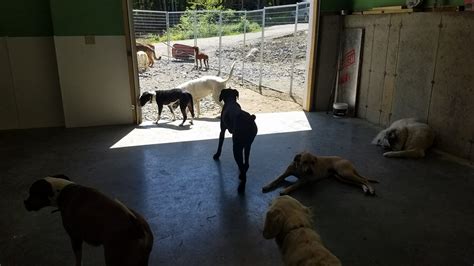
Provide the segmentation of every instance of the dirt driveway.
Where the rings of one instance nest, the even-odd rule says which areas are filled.
[[[140,83],[141,91],[150,91],[155,90],[170,89],[180,84],[185,81],[205,75],[217,75],[215,71],[204,72],[193,69],[193,63],[185,64],[165,60],[161,60],[156,63],[154,67],[149,69],[147,72],[140,74]],[[255,85],[248,83],[241,84],[237,77],[233,77],[227,85],[230,87],[238,90],[240,95],[239,102],[243,109],[251,113],[265,113],[276,112],[301,111],[302,107],[294,101],[290,100],[282,100],[278,92],[266,90],[260,94]],[[203,117],[215,117],[220,115],[220,106],[215,103],[210,96],[205,98],[201,102],[201,111]],[[148,104],[142,108],[142,116],[144,121],[152,121],[156,120],[157,114],[157,108]],[[169,110],[165,107],[161,118],[166,119],[171,119]],[[164,75],[161,73],[172,73],[168,75]]]

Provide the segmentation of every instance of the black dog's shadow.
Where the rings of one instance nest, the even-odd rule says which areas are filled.
[[[213,117],[215,118],[207,117],[194,118],[194,120],[200,121],[213,122],[220,122],[220,116],[218,117]]]
[[[153,124],[139,125],[138,128],[144,128],[142,129],[151,128],[165,128],[177,130],[189,130],[191,129],[191,125],[189,124],[188,123],[182,126],[171,124],[172,123],[176,121],[167,121],[165,122],[159,122],[157,125],[154,121]]]

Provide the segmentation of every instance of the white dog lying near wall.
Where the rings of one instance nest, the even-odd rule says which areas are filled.
[[[149,62],[148,55],[143,51],[138,51],[137,54],[137,61],[138,71],[141,73],[146,71],[149,67]]]
[[[212,94],[213,100],[222,107],[224,105],[220,102],[219,98],[221,91],[226,88],[226,83],[231,79],[234,68],[236,61],[232,65],[228,78],[224,79],[216,76],[203,76],[199,78],[189,81],[188,81],[176,87],[187,91],[192,94],[194,104],[197,108],[197,115],[199,118],[200,112],[200,100],[208,95]]]
[[[407,118],[398,120],[391,124],[390,127],[379,132],[372,142],[372,143],[390,150],[392,150],[384,153],[383,156],[388,157],[421,158],[425,156],[425,150],[432,146],[435,137],[435,133],[427,124],[419,122],[414,118]]]
[[[306,207],[292,197],[286,195],[274,199],[266,215],[263,234],[266,239],[270,239],[275,238],[278,245],[285,265],[290,266],[295,265],[334,266],[341,265],[340,260],[327,249],[323,245],[319,235],[313,230],[313,226],[310,209]]]

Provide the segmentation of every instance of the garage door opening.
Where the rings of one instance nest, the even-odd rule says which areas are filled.
[[[152,11],[146,10],[133,10],[134,32],[137,43],[148,45],[155,49],[154,65],[138,62],[138,73],[140,92],[171,89],[187,81],[208,75],[212,75],[227,78],[232,64],[236,62],[232,77],[226,86],[237,89],[240,95],[239,102],[244,110],[254,114],[302,111],[302,103],[306,90],[306,63],[307,59],[309,3],[303,2],[298,4],[279,6],[249,11],[230,11],[206,10],[179,12]],[[209,96],[200,101],[201,114],[197,121],[219,121],[221,107]],[[157,106],[148,104],[141,108],[143,126],[152,126],[157,118]],[[171,121],[172,116],[168,109],[164,108],[159,124],[171,127],[178,126],[182,121],[180,111],[176,109],[177,121]],[[199,52],[208,56],[209,68],[206,68],[204,62],[196,67],[193,47],[199,47]]]

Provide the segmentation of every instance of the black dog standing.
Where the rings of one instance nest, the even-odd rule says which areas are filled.
[[[239,94],[237,90],[233,89],[223,89],[220,94],[219,100],[225,102],[221,113],[219,142],[217,152],[213,155],[214,160],[219,160],[221,153],[226,129],[232,134],[233,146],[233,154],[240,171],[239,178],[241,182],[238,188],[239,193],[245,193],[246,173],[249,167],[249,158],[251,147],[258,130],[255,121],[255,115],[251,115],[247,112],[243,111],[237,101]],[[244,153],[245,155],[245,162],[244,159]]]
[[[183,116],[183,122],[178,126],[183,126],[187,118],[186,108],[188,108],[191,114],[191,119],[190,124],[193,125],[194,112],[193,99],[192,95],[188,92],[181,89],[173,89],[169,90],[157,90],[154,92],[145,92],[140,96],[139,101],[141,106],[143,106],[147,103],[153,103],[154,100],[158,107],[158,115],[156,125],[160,119],[163,108],[164,105],[168,105],[169,109],[173,116],[173,120],[175,119],[175,115],[173,109],[172,104],[179,103],[180,108]]]

